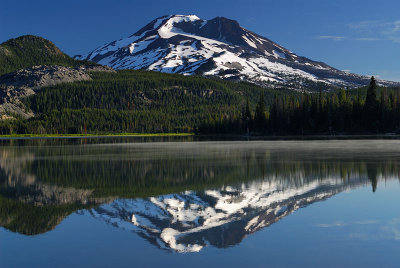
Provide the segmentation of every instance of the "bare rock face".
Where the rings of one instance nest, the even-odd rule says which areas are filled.
[[[108,66],[100,65],[96,65],[98,66],[80,66],[79,69],[80,70],[88,73],[93,72],[115,72],[113,73],[117,72],[112,68]]]
[[[51,86],[63,83],[68,83],[76,81],[82,81],[91,79],[88,73],[82,70],[61,66],[53,65],[49,66],[43,65],[39,65],[31,68],[19,70],[15,72],[4,75],[0,77],[0,83],[3,84],[2,89],[4,89],[4,83],[7,89],[6,94],[9,96],[27,93],[27,96],[31,95],[34,91],[47,86]]]
[[[76,68],[54,65],[48,66],[44,65],[41,65],[30,68],[23,69],[0,76],[0,114],[2,119],[9,119],[8,114],[17,114],[25,118],[29,118],[35,115],[32,112],[25,109],[21,99],[32,95],[39,91],[45,87],[65,83],[71,83],[77,81],[82,81],[91,80],[90,72],[115,72],[112,68],[103,66],[81,66]]]

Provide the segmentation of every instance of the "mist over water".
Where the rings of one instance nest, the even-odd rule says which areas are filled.
[[[315,267],[327,264],[332,266],[373,267],[378,263],[391,268],[398,262],[400,215],[397,207],[400,202],[400,140],[319,141],[220,141],[206,142],[169,140],[148,142],[144,139],[95,139],[3,140],[0,149],[0,262],[6,267],[42,267],[83,265],[106,267],[112,264],[128,268],[134,262],[140,266],[161,267],[169,266],[182,267],[199,267],[246,263],[256,266]],[[77,253],[73,260],[62,254],[66,247]],[[297,252],[290,258],[283,258],[285,252]],[[46,252],[50,252],[50,261],[45,261]],[[309,256],[310,251],[318,252],[317,256]],[[352,258],[362,255],[366,258]]]

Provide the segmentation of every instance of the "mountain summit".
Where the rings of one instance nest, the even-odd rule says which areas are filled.
[[[251,82],[265,86],[272,86],[281,85],[299,87],[320,85],[346,87],[354,87],[367,84],[369,78],[341,71],[329,66],[325,63],[313,61],[307,58],[299,56],[270,40],[240,26],[238,22],[220,16],[210,20],[203,20],[194,15],[171,15],[157,18],[129,37],[108,43],[85,55],[78,55],[77,58],[89,60],[118,69],[141,69],[188,75],[216,76],[225,79]],[[390,85],[390,82],[381,81],[381,84]]]

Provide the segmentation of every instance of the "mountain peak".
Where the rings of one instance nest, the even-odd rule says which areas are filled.
[[[198,16],[194,15],[182,15],[176,14],[174,15],[170,15],[170,19],[174,19],[180,22],[184,21],[185,22],[190,22],[188,21],[193,22],[201,19]]]
[[[229,25],[237,27],[240,27],[239,23],[235,20],[220,16],[216,17],[215,18],[210,20],[211,21],[219,23],[219,24],[229,26]]]
[[[25,35],[9,40],[0,44],[0,75],[18,70],[18,69],[27,68],[37,65],[61,64],[70,66],[76,64],[77,61],[65,54],[52,42],[42,37],[31,35]]]
[[[262,86],[275,87],[283,85],[297,89],[313,87],[355,87],[367,84],[370,78],[340,71],[323,63],[311,60],[297,55],[268,39],[240,26],[237,21],[220,16],[210,20],[204,20],[195,15],[169,15],[157,18],[131,36],[107,44],[79,58],[93,61],[119,69],[143,69],[171,73],[178,73],[186,75],[194,75],[215,76],[225,79],[253,82]]]

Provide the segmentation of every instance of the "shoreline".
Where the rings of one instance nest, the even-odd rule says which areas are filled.
[[[158,137],[193,137],[199,140],[244,140],[242,141],[251,140],[263,140],[267,141],[282,140],[360,140],[364,139],[366,140],[389,139],[400,139],[400,134],[357,134],[351,135],[347,134],[339,135],[295,135],[281,136],[277,135],[271,136],[258,136],[226,134],[227,135],[198,135],[194,133],[118,133],[114,134],[111,133],[107,134],[42,134],[44,135],[36,134],[27,134],[5,135],[0,135],[0,140],[19,139],[46,139],[69,138],[73,139],[86,138],[106,138],[131,137],[135,138]]]
[[[263,140],[267,141],[284,140],[366,140],[389,139],[400,139],[400,134],[354,134],[350,135],[348,134],[344,135],[288,135],[287,136],[283,135],[264,136],[260,135],[260,136],[236,135],[195,135],[195,137],[208,138],[230,139],[241,140]]]
[[[4,135],[0,135],[0,139],[29,139],[36,138],[40,139],[53,138],[96,138],[119,137],[184,137],[195,136],[195,133],[118,133],[114,134],[111,133],[107,134],[26,134]]]

